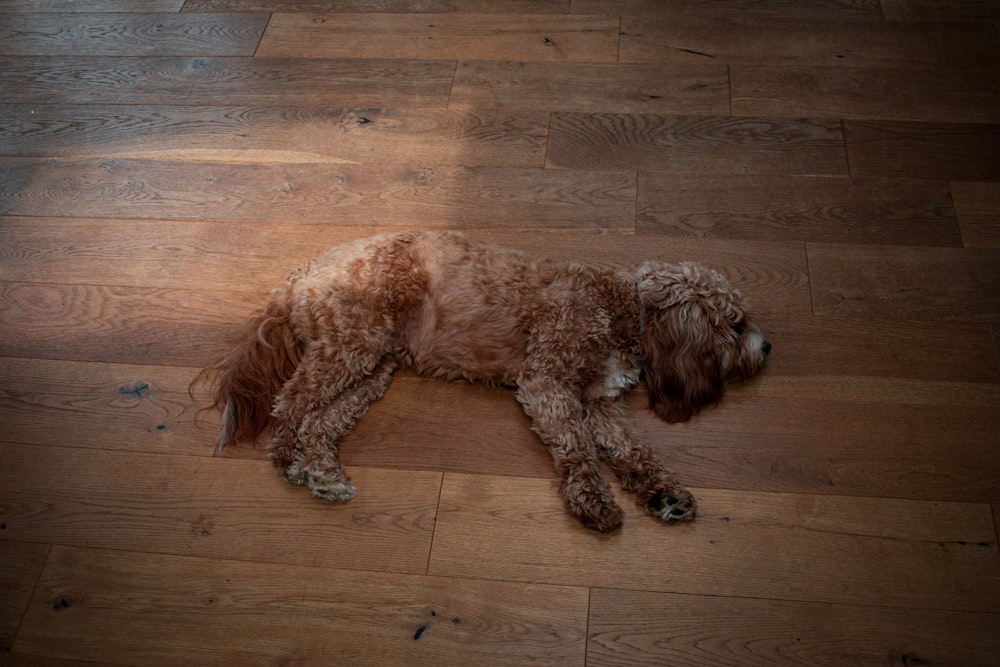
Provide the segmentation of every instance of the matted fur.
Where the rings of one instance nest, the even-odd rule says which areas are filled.
[[[289,482],[307,485],[318,498],[348,501],[356,492],[338,460],[338,443],[388,387],[396,367],[407,366],[428,377],[477,381],[513,387],[536,432],[552,454],[568,507],[589,527],[605,532],[621,526],[623,514],[601,473],[600,460],[608,464],[646,512],[664,521],[693,519],[696,501],[636,436],[624,419],[623,395],[645,375],[651,410],[668,422],[682,421],[722,398],[725,383],[750,376],[760,369],[771,347],[747,320],[744,300],[719,273],[694,263],[643,262],[634,272],[556,261],[473,241],[459,233],[414,231],[359,240],[333,249],[292,274],[251,321],[232,351],[209,370],[219,377],[215,405],[225,413],[217,448],[256,438],[268,426],[273,427],[267,447],[274,464]]]

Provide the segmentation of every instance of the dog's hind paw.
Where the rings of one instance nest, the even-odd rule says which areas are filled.
[[[623,525],[624,519],[624,511],[616,504],[602,504],[596,507],[590,508],[585,512],[581,513],[580,517],[585,527],[594,530],[605,533],[615,531]]]
[[[680,521],[689,521],[694,519],[697,504],[693,496],[687,490],[676,487],[668,491],[657,491],[649,500],[647,506],[649,512],[665,523]]]
[[[316,472],[316,467],[310,469],[297,460],[290,465],[280,470],[285,479],[294,484],[307,486],[315,497],[334,502],[345,502],[353,498],[356,493],[356,487],[342,474],[338,474],[334,471],[326,471]]]
[[[307,484],[313,495],[319,498],[333,502],[345,502],[353,498],[356,493],[356,487],[348,481],[344,480],[328,480],[312,474]]]

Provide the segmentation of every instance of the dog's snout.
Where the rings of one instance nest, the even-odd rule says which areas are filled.
[[[762,349],[765,356],[769,355],[772,349],[772,346],[770,342],[764,341],[762,345]]]

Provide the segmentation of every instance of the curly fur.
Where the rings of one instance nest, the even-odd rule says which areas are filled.
[[[588,527],[607,532],[621,526],[623,514],[601,473],[600,461],[608,464],[646,512],[666,522],[693,519],[696,503],[625,422],[622,396],[645,376],[651,410],[668,422],[682,421],[720,400],[727,382],[748,377],[760,369],[771,347],[747,320],[745,303],[720,274],[695,263],[646,262],[633,272],[551,260],[473,241],[459,233],[411,232],[359,240],[336,248],[294,272],[253,319],[232,351],[209,370],[218,377],[215,405],[225,413],[217,448],[254,439],[271,425],[268,450],[273,463],[290,482],[307,485],[316,497],[348,501],[356,492],[338,460],[338,443],[386,390],[397,367],[407,366],[428,377],[477,381],[512,386],[535,431],[551,452],[568,507]]]

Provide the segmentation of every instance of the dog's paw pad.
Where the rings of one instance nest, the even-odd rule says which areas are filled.
[[[680,493],[675,491],[672,495],[659,491],[651,497],[648,504],[650,510],[657,518],[664,522],[689,521],[695,517],[696,505],[693,497],[686,492]]]

